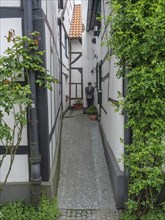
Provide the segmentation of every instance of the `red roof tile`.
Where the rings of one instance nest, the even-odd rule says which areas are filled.
[[[81,5],[75,5],[74,7],[72,20],[71,25],[70,32],[69,34],[70,38],[81,38],[82,36],[83,29],[82,20],[81,9]]]

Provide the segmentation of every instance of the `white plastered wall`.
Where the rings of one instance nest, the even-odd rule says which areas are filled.
[[[117,112],[115,111],[115,107],[110,100],[109,102],[108,98],[119,101],[118,92],[122,93],[123,87],[123,83],[122,79],[118,79],[116,75],[118,69],[116,65],[117,60],[116,60],[115,56],[111,56],[110,60],[106,59],[102,66],[102,77],[106,76],[106,75],[109,71],[109,78],[103,80],[102,85],[102,105],[107,112],[106,114],[102,109],[101,121],[105,135],[111,149],[112,150],[121,170],[122,170],[123,172],[124,168],[123,162],[118,162],[122,157],[122,155],[124,151],[124,147],[122,142],[121,141],[124,137],[124,116],[120,113],[122,112]],[[105,56],[108,51],[108,48],[104,46],[100,46],[101,40],[101,38],[103,35],[105,25],[104,24],[104,20],[103,18],[102,25],[102,31],[100,34],[99,39],[97,39],[98,55],[98,59],[103,61]],[[102,2],[102,15],[105,15],[105,17],[109,14],[110,10],[107,5],[103,5],[104,2]],[[107,37],[105,33],[102,41],[106,40]]]
[[[105,113],[102,108],[101,115],[101,122],[107,140],[116,159],[119,164],[120,169],[123,170],[124,166],[122,162],[119,163],[118,161],[121,157],[124,151],[124,147],[120,140],[124,138],[124,117],[120,113],[116,112],[113,104],[108,99],[109,97],[113,99],[118,100],[118,91],[122,92],[122,79],[118,79],[116,76],[117,69],[115,65],[116,61],[114,57],[109,61],[104,59],[108,51],[108,48],[104,46],[101,46],[101,43],[104,30],[104,22],[102,23],[101,32],[99,36],[100,37],[96,37],[96,44],[92,44],[92,38],[94,38],[94,34],[93,31],[85,32],[84,30],[82,43],[83,53],[83,60],[84,82],[84,88],[86,84],[87,86],[87,82],[90,81],[94,84],[96,81],[96,72],[91,73],[91,69],[101,62],[99,61],[104,61],[102,67],[102,78],[110,73],[109,77],[102,81],[102,105],[107,113]],[[86,29],[87,7],[88,1],[82,1],[83,21],[83,25],[84,23]],[[106,17],[109,13],[110,9],[108,9],[108,5],[106,3],[103,8],[103,4],[105,1],[101,1],[102,7],[102,16],[104,11]],[[97,94],[95,94],[95,99],[97,98]],[[85,99],[85,93],[84,96]],[[86,102],[86,100],[83,101]]]
[[[120,113],[122,112],[117,112],[115,111],[115,107],[112,103],[112,102],[108,101],[108,97],[109,97],[114,100],[118,100],[118,91],[122,92],[122,80],[117,78],[116,75],[117,69],[115,66],[116,59],[112,58],[109,64],[110,68],[110,77],[103,82],[102,83],[102,104],[105,109],[106,109],[107,113],[106,115],[104,111],[102,111],[102,113],[101,122],[103,127],[106,138],[112,150],[117,161],[122,158],[122,155],[124,151],[124,147],[122,141],[121,143],[121,139],[123,139],[124,135],[124,116]],[[107,63],[103,65],[102,72],[106,74],[107,72]],[[124,168],[123,164],[121,161],[119,164],[121,170],[125,169]]]
[[[65,27],[65,29],[67,33],[68,37],[69,35],[70,28],[72,17],[74,5],[74,1],[72,0],[68,0],[67,3],[65,11],[63,15],[63,19],[64,17],[63,22],[63,23]]]
[[[95,86],[96,76],[91,71],[94,67],[95,69],[95,53],[92,41],[93,35],[93,31],[89,31],[89,32],[84,31],[82,34],[82,53],[83,73],[83,86],[84,84],[83,93],[83,99],[84,107],[87,107],[85,92],[85,88],[87,85],[89,81],[92,82],[92,86]],[[87,11],[88,1],[83,1],[81,2],[82,8],[82,22],[84,26],[84,27],[86,31],[87,15]],[[95,96],[95,102],[96,100],[96,94]]]
[[[7,48],[8,47],[12,46],[13,44],[12,42],[8,43],[7,44],[7,40],[5,36],[8,36],[8,32],[10,29],[14,29],[15,31],[16,36],[22,36],[22,19],[20,18],[1,18],[0,21],[0,38],[1,36],[0,41],[0,54],[3,54],[4,52]]]
[[[71,69],[71,83],[83,83],[81,79],[81,74],[77,68],[82,68],[82,56],[77,60],[74,62],[75,59],[80,55],[79,52],[81,53],[82,51],[82,46],[79,40],[77,39],[72,39],[71,42],[71,53],[72,51],[71,58],[71,68],[75,68],[76,69]],[[72,85],[71,88],[71,96],[72,98],[76,98],[76,85]],[[81,90],[81,84],[77,85],[77,98],[81,98],[82,97]],[[72,100],[71,105],[72,106],[74,102],[74,100]]]
[[[59,46],[60,42],[59,28],[57,18],[58,20],[58,1],[46,1],[48,2],[42,4],[42,6],[46,14],[52,33],[51,33],[49,28],[46,23],[45,26],[45,31],[46,53],[46,67],[51,75],[55,77],[56,79],[60,80],[60,50]],[[58,113],[61,102],[61,95],[62,93],[61,88],[61,84],[59,83],[55,83],[52,88],[52,91],[48,90],[47,95],[48,93],[48,115],[49,131],[49,135],[51,132],[53,128],[54,130],[49,146],[50,158],[50,170],[52,167],[54,158],[56,150],[57,144],[59,138],[61,121],[60,112],[58,116]],[[58,117],[57,119],[55,118]]]
[[[12,43],[7,43],[7,39],[3,36],[7,36],[10,29],[14,29],[17,36],[22,36],[22,19],[20,18],[2,18],[4,19],[0,19],[0,54],[2,55],[7,48],[8,47],[12,46]],[[29,181],[29,167],[28,156],[26,155],[16,155],[12,169],[8,179],[8,182],[18,182]],[[5,159],[0,171],[0,182],[4,181],[5,176],[9,166],[10,160],[10,156],[7,156]],[[15,1],[13,4],[13,1],[0,1],[0,6],[19,6],[20,1]],[[27,138],[27,126],[24,127],[23,133],[22,140],[20,145],[24,145],[28,147]],[[8,124],[11,128],[13,124],[13,120],[11,115],[5,115],[5,120]]]
[[[0,7],[20,7],[21,5],[21,0],[0,0]]]
[[[69,44],[69,40],[67,38],[67,43],[65,46],[65,37],[67,36],[65,32],[65,29],[62,24],[61,31],[61,42],[62,58],[62,74],[63,80],[62,78],[63,82],[63,111],[64,111],[68,108],[69,104],[69,52],[70,48]],[[67,57],[65,53],[65,51],[65,47],[67,47]],[[60,52],[60,47],[59,49]],[[60,46],[60,44],[58,45]]]
[[[14,160],[10,174],[9,174],[7,182],[28,182],[29,180],[29,174],[28,159],[28,155],[16,155]],[[0,170],[0,182],[4,182],[5,179],[8,171],[9,170],[10,162],[11,159],[9,155],[8,154],[3,162],[2,166]],[[2,155],[0,155],[0,160],[2,157]]]

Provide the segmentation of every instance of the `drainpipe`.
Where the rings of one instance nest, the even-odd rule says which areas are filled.
[[[129,128],[125,128],[124,131],[124,146],[132,143],[132,130]],[[124,186],[125,190],[124,201],[125,203],[128,199],[128,183],[129,173],[126,167],[124,168],[125,184],[124,183],[125,187]],[[126,97],[127,92],[128,80],[126,77],[123,81],[123,96]],[[124,125],[126,125],[128,121],[128,117],[126,113],[124,113]],[[126,69],[126,64],[124,67],[125,71],[125,76],[129,71],[127,67]],[[126,154],[126,150],[124,153]]]
[[[33,102],[33,103],[29,108],[28,114],[29,122],[29,132],[30,152],[30,175],[32,190],[32,194],[31,201],[33,206],[36,208],[40,200],[41,192],[41,176],[40,165],[41,157],[39,153],[38,138],[38,122],[37,118],[36,99],[36,91],[35,76],[35,72],[33,71],[29,71],[29,81],[31,89],[31,98]],[[32,0],[25,0],[23,1],[24,5],[24,26],[25,36],[26,34],[29,38],[33,37],[29,34],[33,32],[33,25]]]
[[[60,35],[60,76],[61,90],[61,110],[63,110],[63,82],[62,67],[62,23],[61,19],[63,18],[58,18],[59,31]]]
[[[71,110],[71,41],[69,38],[69,107]]]

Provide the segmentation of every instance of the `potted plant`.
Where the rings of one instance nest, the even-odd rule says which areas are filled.
[[[98,111],[95,105],[91,105],[86,111],[86,112],[89,116],[90,120],[96,120]]]
[[[82,99],[76,99],[73,105],[74,109],[77,110],[82,110],[83,108],[83,103]]]

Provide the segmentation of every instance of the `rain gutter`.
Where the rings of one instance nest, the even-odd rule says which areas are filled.
[[[37,207],[40,200],[41,192],[41,166],[40,168],[41,157],[39,153],[38,134],[38,126],[37,113],[36,104],[37,106],[36,99],[36,91],[35,76],[35,72],[33,71],[29,71],[29,81],[31,89],[31,98],[33,103],[29,108],[28,114],[29,124],[29,133],[30,153],[30,177],[32,189],[31,201],[33,206]],[[24,13],[24,34],[30,38],[33,36],[29,35],[33,32],[33,15],[32,0],[25,0],[23,1]]]
[[[71,100],[71,54],[72,48],[71,41],[69,38],[69,107],[71,110],[71,103],[72,105]]]
[[[62,60],[62,20],[61,19],[63,18],[58,18],[58,22],[59,28],[60,40],[59,38],[60,42],[60,76],[61,90],[61,110],[63,110],[63,83],[62,68],[63,63]]]
[[[132,143],[132,132],[131,128],[124,128],[124,146],[128,145]],[[124,188],[125,187],[124,193],[125,192],[124,198],[124,202],[126,202],[128,199],[128,182],[129,174],[128,170],[125,165],[124,172],[125,181],[124,186],[125,184]],[[123,81],[123,97],[126,97],[127,93],[128,80],[126,77]],[[128,121],[128,117],[126,113],[124,113],[124,126],[126,125]],[[125,71],[125,76],[129,71],[127,67],[126,69],[126,64],[124,67]],[[125,155],[126,154],[126,150],[124,150]],[[126,149],[125,147],[124,149]]]

